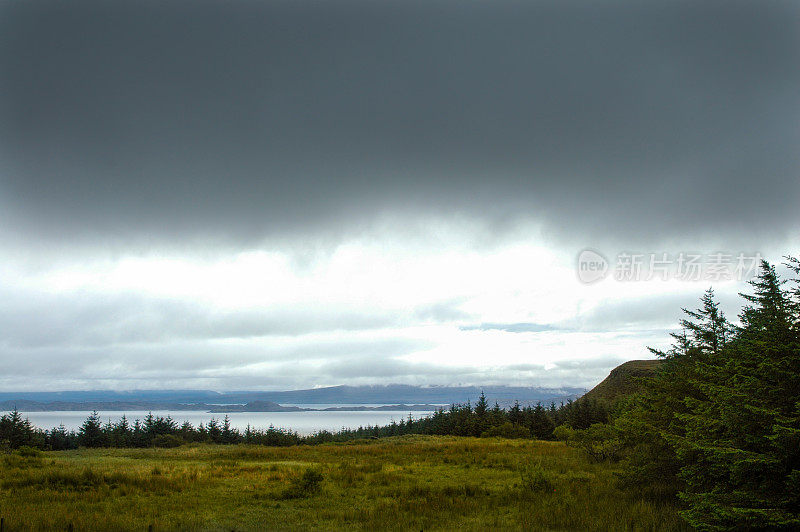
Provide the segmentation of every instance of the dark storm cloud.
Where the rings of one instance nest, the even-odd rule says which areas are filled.
[[[563,235],[617,234],[620,238],[666,238],[703,227],[712,231],[756,225],[749,231],[765,236],[775,220],[785,229],[798,223],[800,151],[800,7],[794,2],[598,2],[338,1],[190,2],[1,2],[0,10],[0,215],[7,230],[26,237],[153,238],[215,237],[243,241],[299,230],[344,229],[387,211],[468,215],[501,224],[532,217]]]

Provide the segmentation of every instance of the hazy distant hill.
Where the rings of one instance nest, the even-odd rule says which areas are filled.
[[[424,387],[405,385],[388,385],[386,386],[340,386],[303,390],[276,392],[263,392],[272,402],[285,403],[314,404],[318,403],[345,404],[396,404],[405,403],[446,404],[470,401],[474,402],[483,390],[490,402],[508,403],[518,400],[522,403],[553,400],[580,395],[586,390],[582,388],[553,388],[490,386],[481,388],[476,386],[458,387],[448,387],[444,386]]]
[[[632,360],[624,363],[613,369],[607,377],[591,390],[584,395],[584,398],[592,399],[611,404],[621,397],[637,392],[641,387],[640,378],[652,375],[662,362],[661,360]]]
[[[116,410],[145,409],[186,409],[192,405],[225,405],[264,402],[283,404],[449,404],[470,401],[474,402],[483,389],[490,403],[498,402],[505,407],[517,400],[522,404],[558,402],[580,396],[586,389],[573,387],[557,388],[493,386],[482,387],[470,386],[459,387],[441,386],[424,387],[405,385],[387,385],[383,386],[337,386],[302,390],[280,391],[251,391],[217,392],[205,390],[76,391],[52,392],[0,392],[0,409],[10,409],[16,405],[19,410],[43,410],[45,402],[48,410],[108,410],[111,402]]]

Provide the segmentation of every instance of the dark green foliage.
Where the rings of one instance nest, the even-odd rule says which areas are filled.
[[[42,454],[40,450],[36,448],[25,445],[16,450],[20,456],[24,458],[40,458]]]
[[[63,424],[57,428],[53,429],[46,434],[45,442],[45,446],[53,450],[66,450],[75,448],[77,445],[77,439],[74,433],[71,433],[67,431]]]
[[[165,448],[173,448],[181,446],[187,444],[184,440],[178,436],[171,434],[160,434],[154,438],[152,444],[154,447]]]
[[[522,410],[518,401],[515,401],[514,405],[508,412],[508,419],[510,423],[515,424],[522,424],[523,418]]]
[[[572,428],[581,429],[585,429],[596,423],[606,423],[608,420],[608,412],[606,408],[603,404],[596,400],[588,398],[582,398],[575,401],[571,401],[562,407],[560,414],[561,420]]]
[[[109,445],[113,447],[126,447],[130,446],[130,427],[126,416],[124,414],[119,421],[106,429],[107,439]]]
[[[485,395],[482,391],[478,401],[475,406],[474,410],[476,414],[479,418],[485,418],[488,408],[488,403],[486,399]]]
[[[685,352],[688,348],[696,349],[705,354],[715,354],[725,345],[733,329],[719,308],[719,303],[715,300],[713,289],[709,288],[701,298],[702,306],[696,310],[681,309],[690,319],[684,318],[679,321],[684,330],[682,335],[673,335],[681,349]],[[687,336],[692,339],[687,341]]]
[[[290,481],[290,485],[281,493],[281,498],[286,499],[292,499],[309,497],[320,491],[320,485],[324,478],[322,474],[317,469],[306,469],[301,474],[293,476]]]
[[[596,423],[586,429],[578,430],[562,425],[556,429],[555,434],[558,439],[565,441],[568,445],[581,449],[592,461],[597,462],[605,461],[616,462],[621,459],[624,446],[622,436],[614,425],[602,423]]]
[[[539,463],[528,464],[528,465],[521,470],[521,485],[524,492],[535,493],[553,491],[553,483],[551,474]]]
[[[527,425],[531,433],[534,438],[546,440],[552,438],[555,427],[557,411],[547,412],[541,404],[537,404],[534,408],[527,407],[522,413],[523,419],[523,424]]]
[[[13,449],[17,449],[23,446],[29,446],[34,447],[42,445],[44,441],[44,434],[40,431],[34,428],[27,418],[23,419],[20,413],[15,408],[15,410],[0,417],[0,445]]]
[[[531,434],[530,430],[523,426],[509,422],[502,423],[504,424],[494,426],[488,429],[481,434],[481,437],[499,437],[512,439],[519,438],[530,438]]]
[[[224,418],[220,433],[219,440],[221,443],[225,443],[229,444],[233,443],[237,443],[240,438],[239,434],[231,428],[229,415],[228,417],[227,413]]]
[[[681,417],[689,412],[692,403],[706,399],[706,392],[697,382],[698,367],[702,364],[714,364],[721,350],[730,338],[732,327],[720,311],[712,290],[707,290],[701,299],[701,307],[696,310],[682,309],[686,317],[681,320],[682,332],[671,334],[675,342],[667,352],[651,349],[663,361],[651,376],[641,378],[640,393],[621,404],[619,410],[625,412],[614,420],[615,438],[623,443],[626,450],[625,468],[621,477],[622,483],[651,496],[673,496],[685,487],[678,475],[682,463],[676,453],[675,444],[676,439],[685,437],[685,424]]]
[[[714,361],[699,361],[694,383],[706,395],[688,402],[689,411],[680,417],[685,426],[685,437],[675,439],[674,446],[683,466],[679,476],[686,484],[681,496],[688,506],[685,515],[690,524],[699,528],[720,529],[735,527],[762,528],[800,528],[800,507],[797,500],[797,480],[800,473],[800,412],[797,407],[800,394],[800,339],[793,301],[770,264],[763,261],[759,277],[751,283],[754,293],[743,296],[748,303],[739,316],[742,324],[735,338],[729,342]]]
[[[78,437],[79,444],[86,447],[103,447],[107,442],[106,433],[101,423],[98,412],[94,411],[87,418],[79,430]]]

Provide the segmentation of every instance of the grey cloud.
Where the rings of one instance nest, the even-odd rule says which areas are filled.
[[[515,333],[538,332],[545,332],[561,330],[560,328],[547,324],[521,322],[519,323],[482,323],[478,325],[473,325],[461,326],[460,329],[465,331],[476,330],[495,330]]]
[[[422,376],[435,378],[439,380],[452,378],[453,374],[462,374],[469,369],[462,367],[451,367],[439,365],[432,363],[415,363],[394,358],[380,359],[373,357],[353,357],[339,360],[330,361],[318,368],[321,373],[335,381],[354,377],[370,379],[378,378],[403,379]]]
[[[179,342],[148,345],[125,345],[103,348],[65,346],[30,349],[4,347],[0,359],[0,387],[20,389],[26,385],[29,379],[48,378],[56,380],[67,379],[86,383],[114,380],[127,383],[126,388],[166,386],[171,382],[183,382],[178,388],[191,387],[191,381],[202,379],[217,383],[216,389],[239,387],[244,383],[259,382],[261,387],[283,383],[286,387],[300,381],[309,386],[322,384],[313,380],[317,372],[312,369],[324,365],[326,360],[368,357],[377,361],[432,347],[428,342],[402,338],[370,339],[347,338],[334,340],[305,339],[286,345],[210,342]]]
[[[465,316],[448,302],[402,311],[372,309],[359,312],[334,308],[325,310],[298,306],[279,306],[271,309],[221,310],[199,303],[182,300],[151,298],[133,294],[107,294],[91,292],[81,292],[56,295],[0,287],[0,346],[39,348],[50,346],[69,346],[106,347],[122,344],[142,344],[198,340],[241,339],[270,336],[298,336],[319,333],[366,331],[410,325],[429,320],[441,323]]]
[[[659,334],[665,334],[667,329],[677,328],[679,320],[685,317],[680,309],[685,308],[692,310],[699,306],[699,299],[707,287],[698,282],[688,286],[696,290],[656,296],[621,298],[605,301],[589,311],[581,313],[559,325],[565,329],[581,332],[633,332]],[[732,290],[716,290],[715,295],[728,319],[734,322],[743,303],[736,290],[742,288],[734,286]]]
[[[617,366],[625,361],[625,359],[620,357],[593,357],[595,358],[576,360],[566,360],[556,361],[552,364],[561,371],[568,371],[577,369],[586,370],[604,370],[604,371]]]
[[[633,241],[710,234],[753,240],[780,237],[798,225],[800,113],[800,9],[796,2],[562,2],[361,1],[237,2],[3,2],[0,7],[0,203],[5,231],[27,239],[162,242],[205,240],[255,242],[265,237],[314,231],[341,233],[385,213],[464,215],[485,221],[498,230],[524,219],[536,219],[561,238]]]
[[[555,385],[564,385],[570,383],[576,386],[583,386],[590,388],[597,384],[607,376],[610,370],[624,362],[626,358],[615,356],[595,356],[591,358],[554,361],[550,365],[538,364],[515,364],[503,368],[505,381],[523,383],[535,379],[545,378],[548,383]],[[642,358],[651,358],[650,354],[643,349]]]
[[[317,382],[344,382],[354,384],[395,383],[399,382],[417,384],[486,385],[561,386],[592,386],[607,376],[608,372],[626,359],[620,357],[610,356],[587,359],[558,361],[548,365],[540,364],[515,364],[499,366],[481,367],[466,365],[445,365],[434,362],[412,362],[392,357],[355,357],[331,360],[325,363],[304,368],[304,375],[313,375]],[[643,357],[649,356],[643,352]]]
[[[557,332],[561,334],[598,332],[614,332],[619,335],[630,334],[648,334],[652,335],[665,334],[665,330],[677,327],[679,319],[683,318],[682,308],[694,309],[699,306],[699,299],[706,287],[699,282],[683,288],[696,288],[677,293],[658,295],[649,295],[645,297],[631,297],[606,300],[590,310],[577,313],[574,317],[561,321],[547,324],[530,322],[508,323],[485,323],[461,326],[460,330],[494,330],[515,333]],[[717,291],[715,295],[729,319],[735,320],[742,301],[734,287],[733,291],[725,290]]]
[[[414,312],[415,318],[424,321],[428,321],[437,323],[459,321],[471,318],[471,315],[457,307],[465,302],[467,298],[455,298],[455,299],[419,307]]]
[[[506,367],[512,371],[528,372],[537,371],[543,371],[546,365],[543,364],[514,364]]]
[[[548,365],[524,364],[485,367],[407,361],[397,357],[431,348],[427,342],[400,338],[372,339],[348,339],[331,341],[300,339],[289,346],[199,341],[166,343],[149,345],[123,345],[104,348],[80,347],[4,348],[0,363],[0,387],[6,390],[59,389],[207,388],[214,389],[286,389],[339,384],[386,384],[399,383],[416,384],[560,386],[591,386],[604,378],[608,371],[623,360],[615,357],[601,357],[589,360],[557,362]]]

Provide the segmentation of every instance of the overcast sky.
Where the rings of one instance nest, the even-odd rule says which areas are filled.
[[[771,260],[800,252],[800,10],[798,2],[353,0],[68,2],[0,0],[0,390],[171,388],[282,389],[340,384],[491,384],[592,386],[623,360],[649,357],[646,346],[664,346],[681,312],[713,284],[727,312],[735,315],[746,275],[709,276],[714,253],[732,261],[759,253]],[[702,256],[702,278],[680,278],[677,271],[633,279],[615,279],[629,255],[648,261],[665,253],[671,268],[682,254]],[[607,260],[607,276],[588,284],[578,273],[578,255],[587,248]]]

